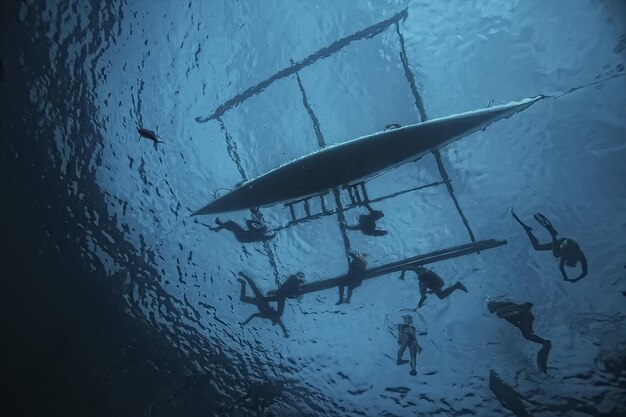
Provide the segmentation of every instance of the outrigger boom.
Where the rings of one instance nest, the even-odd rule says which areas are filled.
[[[507,244],[506,240],[489,239],[471,243],[465,244],[435,251],[379,266],[366,270],[363,276],[363,280],[379,277],[394,272],[399,272],[408,267],[412,267],[424,265],[449,259],[498,247]],[[298,295],[316,292],[336,287],[340,285],[345,285],[346,274],[338,277],[322,280],[302,285],[298,291]],[[271,301],[277,301],[277,296],[266,296],[264,300]]]

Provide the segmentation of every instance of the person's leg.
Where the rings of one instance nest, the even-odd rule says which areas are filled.
[[[422,294],[418,303],[418,308],[421,308],[423,305],[426,299],[426,294]]]
[[[220,223],[220,227],[225,229],[231,231],[231,232],[237,230],[243,230],[242,227],[233,221],[232,220],[228,220],[228,221]]]
[[[411,369],[410,374],[412,375],[416,375],[416,358],[418,347],[416,342],[412,342],[409,347],[410,353],[410,365]]]
[[[218,217],[217,219],[216,217],[215,222],[218,225],[215,227],[210,227],[209,225],[209,229],[216,232],[224,228],[223,223]]]
[[[240,301],[246,303],[258,305],[258,299],[253,297],[247,296],[246,293],[246,283],[243,279],[239,279],[237,280],[241,283],[240,296]]]
[[[350,285],[349,284],[347,291],[347,296],[345,301],[346,303],[350,303],[351,298],[353,289],[354,288]]]
[[[406,342],[402,342],[400,346],[397,355],[397,365],[401,365],[406,363],[409,361],[401,359],[404,352],[408,346],[408,343]]]
[[[245,325],[251,321],[253,319],[258,317],[262,317],[262,314],[260,313],[255,313],[248,317],[248,319],[241,323],[241,325]]]
[[[542,347],[537,354],[537,363],[538,367],[543,373],[547,374],[547,363],[548,357],[551,347],[551,341],[549,340],[545,340],[544,345],[543,343]]]
[[[253,291],[253,292],[257,298],[264,298],[264,296],[260,291],[252,279],[242,273],[240,273],[245,279]]]
[[[336,305],[339,305],[343,303],[343,294],[344,288],[343,286],[339,286],[339,299]]]
[[[447,297],[453,292],[456,290],[461,290],[467,293],[468,292],[465,286],[458,282],[457,283],[450,287],[444,290],[441,289],[441,287],[437,287],[433,288],[433,292],[441,299],[443,299]]]
[[[277,308],[278,316],[282,316],[283,312],[284,312],[285,304],[286,300],[285,297],[279,297],[277,300]]]
[[[532,234],[532,228],[521,221],[517,216],[513,210],[512,215],[515,220],[523,227],[527,234],[529,238],[534,249],[538,251],[552,250],[552,243],[540,244],[537,238]]]
[[[418,308],[421,308],[426,300],[428,287],[426,283],[422,281],[420,281],[419,286],[420,295],[420,299],[418,303]]]
[[[240,300],[243,302],[246,297],[246,281],[240,278],[238,278],[238,280],[240,283]]]
[[[553,238],[555,238],[558,234],[558,233],[554,228],[551,223],[544,215],[540,213],[536,213],[534,216],[535,220],[541,225],[545,228],[546,228]]]
[[[519,327],[522,333],[523,337],[527,340],[544,345],[548,341],[534,334],[532,327],[532,322],[526,319],[522,319],[519,323]]]
[[[448,296],[451,292],[452,291],[450,291],[452,287],[449,288],[444,291],[442,288],[443,287],[432,287],[430,288],[433,294],[434,293],[439,299],[443,299]]]
[[[553,254],[554,257],[557,258],[561,257],[562,253],[561,247],[561,243],[563,239],[557,239],[556,235],[553,235],[552,238],[551,246]]]
[[[289,337],[288,332],[285,326],[281,320],[278,320],[277,322],[281,328],[283,332],[284,337],[287,338]]]

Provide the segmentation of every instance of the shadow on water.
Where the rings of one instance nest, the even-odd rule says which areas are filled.
[[[1,135],[3,139],[1,163],[4,202],[1,206],[2,226],[2,274],[5,278],[2,292],[3,342],[0,346],[3,363],[2,415],[122,416],[137,415],[174,415],[181,404],[167,406],[159,405],[194,370],[184,356],[173,347],[176,341],[145,320],[135,305],[122,305],[123,281],[108,278],[104,265],[86,247],[86,226],[93,222],[84,206],[98,213],[107,213],[105,197],[96,185],[94,172],[87,167],[89,160],[98,153],[101,140],[96,123],[89,116],[95,112],[90,93],[84,89],[91,74],[83,72],[85,54],[72,75],[59,64],[52,73],[47,59],[52,42],[38,20],[46,7],[41,3],[29,6],[27,15],[20,20],[20,2],[3,2],[0,16],[2,32],[0,81],[10,72],[11,83],[0,86]],[[147,277],[156,277],[159,273],[127,243],[115,220],[102,216],[97,228],[112,237],[115,243],[103,243],[105,252],[120,255],[116,261],[137,284],[156,292],[160,306],[176,324],[179,302],[165,293]],[[88,30],[98,35],[85,47],[92,55],[109,42],[123,13],[121,3],[109,2],[100,10],[93,9]],[[77,108],[81,109],[79,119],[64,133],[75,139],[66,171],[77,176],[62,176],[52,160],[53,134],[59,122],[75,118]],[[229,398],[216,392],[212,397],[204,393],[185,406],[185,416],[206,415],[226,408]],[[198,336],[189,331],[185,337],[203,353],[201,364],[216,361]],[[32,86],[43,78],[47,79],[46,89],[35,102],[30,95]],[[59,47],[57,61],[63,63],[69,52]],[[67,192],[72,181],[78,182],[79,193]],[[81,40],[85,33],[76,33]]]

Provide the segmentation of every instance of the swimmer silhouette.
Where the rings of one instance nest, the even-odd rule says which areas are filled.
[[[542,338],[534,334],[533,328],[534,316],[531,311],[533,304],[529,302],[518,304],[506,301],[502,302],[493,301],[488,303],[488,309],[491,314],[496,313],[498,317],[505,319],[519,329],[525,339],[543,345],[537,355],[537,365],[541,371],[547,374],[547,365],[548,355],[551,348],[551,341]]]
[[[436,273],[421,266],[408,266],[401,271],[400,280],[404,280],[405,271],[412,271],[416,273],[418,278],[419,283],[420,299],[418,303],[418,308],[422,307],[426,299],[428,291],[435,294],[439,299],[443,299],[447,297],[456,290],[460,290],[467,293],[468,291],[464,285],[458,282],[446,289],[443,289],[444,283],[443,279],[436,274]]]
[[[360,230],[363,234],[371,236],[385,236],[388,232],[384,230],[377,229],[376,222],[381,219],[384,215],[383,211],[377,210],[373,210],[369,205],[365,205],[369,212],[369,214],[359,216],[359,220],[357,225],[351,226],[346,226],[346,229],[353,230]]]
[[[548,230],[552,238],[550,243],[540,244],[538,240],[532,233],[532,228],[521,221],[512,208],[511,212],[514,219],[523,227],[536,251],[552,251],[554,257],[560,258],[559,268],[562,274],[564,280],[574,283],[580,280],[586,276],[588,272],[588,266],[586,258],[578,244],[573,239],[565,238],[557,238],[558,233],[547,218],[539,212],[534,215],[535,220],[542,226]],[[568,278],[564,267],[566,265],[570,267],[575,267],[579,261],[581,264],[582,272],[577,278],[573,279]]]
[[[416,330],[413,324],[412,317],[406,314],[403,318],[403,323],[398,325],[398,341],[399,349],[397,355],[397,365],[401,365],[407,363],[408,361],[402,359],[403,354],[408,346],[410,354],[410,364],[411,369],[409,373],[413,376],[417,375],[416,366],[416,355],[422,352],[422,348],[417,341],[416,334]]]
[[[347,273],[339,286],[339,299],[336,305],[344,304],[344,286],[347,286],[347,293],[345,301],[346,303],[350,303],[353,290],[361,285],[367,265],[366,254],[364,253],[358,253],[351,251],[349,255],[351,259],[349,264],[349,268]]]
[[[267,230],[267,226],[263,225],[256,221],[252,220],[246,220],[248,231],[233,221],[222,222],[219,218],[216,218],[215,223],[219,226],[215,227],[209,227],[209,229],[215,232],[225,229],[233,233],[237,240],[242,243],[248,243],[262,241],[267,241],[271,239],[275,236],[275,233],[268,235],[266,234]]]

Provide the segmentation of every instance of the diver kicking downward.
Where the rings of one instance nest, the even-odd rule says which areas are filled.
[[[538,240],[534,235],[531,227],[522,222],[513,210],[511,210],[512,216],[523,228],[527,234],[535,250],[540,251],[552,251],[555,258],[560,258],[559,268],[565,281],[576,282],[580,280],[586,276],[588,272],[588,266],[586,258],[579,245],[573,239],[567,238],[557,238],[558,233],[547,218],[539,212],[534,215],[535,220],[542,226],[547,229],[553,240],[549,243],[540,244]],[[575,267],[579,261],[581,263],[582,273],[576,278],[572,279],[568,278],[564,267],[566,265],[570,267]]]
[[[534,316],[531,311],[533,304],[529,302],[521,304],[505,301],[499,302],[493,301],[488,303],[488,309],[491,314],[496,313],[497,316],[506,320],[520,330],[524,339],[543,345],[537,355],[537,364],[540,370],[547,374],[547,361],[549,352],[551,348],[551,341],[542,338],[534,334],[533,328]]]

